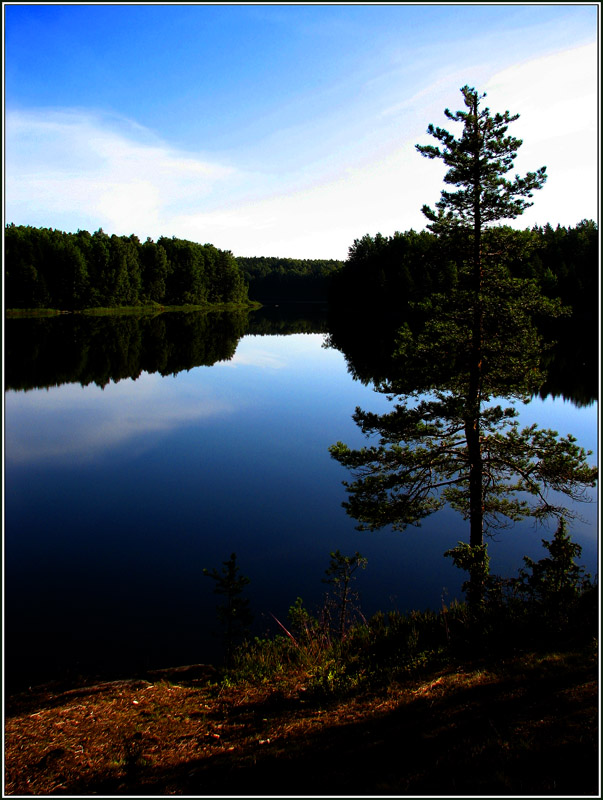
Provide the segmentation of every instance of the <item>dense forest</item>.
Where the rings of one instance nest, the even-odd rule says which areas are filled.
[[[247,302],[247,287],[232,252],[220,250],[209,244],[202,245],[182,239],[161,237],[155,243],[149,238],[143,243],[135,236],[110,236],[100,229],[93,234],[81,230],[74,234],[47,228],[9,225],[5,229],[5,307],[10,309],[29,308],[52,308],[70,310],[100,307],[117,307],[155,304],[180,306]]]
[[[346,264],[332,276],[329,300],[339,308],[354,307],[392,309],[403,312],[408,311],[409,303],[418,302],[434,293],[446,293],[456,286],[458,278],[458,265],[469,258],[461,239],[458,243],[452,238],[445,240],[428,231],[416,232],[412,230],[405,233],[397,232],[391,237],[366,235],[354,241]],[[584,220],[573,228],[545,226],[522,230],[501,226],[485,230],[483,238],[484,251],[506,266],[513,277],[534,279],[545,296],[561,298],[562,302],[572,308],[574,317],[586,315],[591,322],[596,321],[598,312],[598,227],[594,221]]]
[[[5,307],[10,309],[29,308],[75,309],[156,304],[177,306],[229,303],[262,302],[324,301],[328,300],[335,311],[350,308],[390,310],[407,315],[410,305],[438,292],[449,292],[457,283],[459,266],[467,257],[462,243],[443,239],[428,231],[367,235],[353,241],[347,261],[266,257],[234,257],[231,252],[173,237],[142,242],[135,236],[110,236],[103,231],[66,233],[57,230],[9,224],[5,230]],[[574,227],[548,226],[522,230],[501,226],[484,231],[484,249],[506,265],[514,277],[533,278],[547,297],[558,297],[573,310],[573,316],[594,323],[598,315],[598,225],[585,219]]]
[[[453,241],[445,245],[432,233],[410,231],[389,237],[367,235],[355,241],[349,252],[349,259],[332,279],[329,308],[329,344],[345,353],[349,369],[355,378],[366,384],[390,379],[393,366],[392,357],[399,329],[405,321],[417,329],[426,322],[422,302],[437,293],[449,295],[457,284],[458,267],[467,256],[460,245],[455,253]],[[582,221],[573,228],[546,226],[523,230],[502,226],[484,231],[484,249],[506,264],[513,276],[532,278],[546,297],[559,297],[570,313],[561,318],[536,320],[546,342],[556,343],[542,355],[547,377],[540,394],[569,397],[577,404],[590,404],[598,395],[597,366],[599,362],[597,325],[598,319],[598,227],[593,221]]]
[[[262,302],[305,301],[327,300],[331,279],[335,272],[343,267],[344,262],[335,260],[282,258],[274,257],[237,257],[237,261],[249,286],[249,297]]]

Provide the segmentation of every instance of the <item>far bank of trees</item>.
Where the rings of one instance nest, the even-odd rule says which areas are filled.
[[[330,301],[336,308],[357,307],[395,310],[404,313],[411,303],[419,302],[436,293],[448,293],[458,285],[459,275],[470,256],[465,250],[462,240],[456,241],[451,236],[445,240],[430,231],[409,231],[386,237],[379,233],[374,236],[366,235],[354,241],[344,266],[333,275],[330,287]],[[563,304],[571,306],[574,317],[585,316],[594,323],[598,315],[598,227],[593,220],[583,220],[574,227],[546,226],[519,230],[503,225],[483,231],[483,247],[509,269],[512,277],[535,280],[541,292],[549,298],[560,298]]]
[[[249,299],[265,303],[328,301],[334,310],[349,309],[393,311],[406,317],[409,305],[455,288],[468,256],[461,241],[443,240],[430,231],[367,235],[353,241],[347,260],[264,257],[235,257],[231,252],[174,237],[142,242],[135,236],[108,235],[105,231],[65,233],[60,230],[10,225],[5,228],[5,307],[74,309],[158,304],[179,306],[245,302]],[[534,279],[545,296],[558,299],[572,308],[574,320],[595,324],[598,317],[598,225],[592,220],[582,220],[574,228],[548,225],[519,231],[505,225],[484,230],[484,247],[504,262],[513,277]]]
[[[127,236],[108,235],[101,229],[92,234],[87,231],[68,233],[53,229],[10,225],[5,228],[5,308],[51,308],[74,310],[85,308],[134,306],[154,303],[179,306],[248,302],[247,289],[244,278],[232,253],[207,244],[202,245],[183,239],[161,237],[155,242],[149,238],[143,244],[135,235]]]
[[[343,267],[344,261],[317,259],[303,259],[268,257],[237,257],[237,262],[249,286],[249,294],[252,299],[263,302],[312,301],[327,301],[330,284],[333,275]]]

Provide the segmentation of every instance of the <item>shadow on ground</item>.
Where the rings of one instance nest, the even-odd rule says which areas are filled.
[[[330,724],[293,730],[291,734],[273,741],[248,738],[234,755],[224,751],[188,761],[170,769],[132,765],[124,778],[70,785],[65,793],[96,794],[275,795],[479,795],[598,795],[597,701],[596,670],[592,666],[569,674],[551,668],[543,674],[523,674],[480,685],[449,685],[440,694],[437,680],[423,689],[417,687],[394,709],[380,714],[378,701],[349,723],[339,714]],[[241,720],[263,720],[295,712],[274,695],[263,703],[238,706],[230,712]]]

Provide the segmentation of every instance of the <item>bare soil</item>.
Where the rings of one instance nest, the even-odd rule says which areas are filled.
[[[185,795],[202,796],[457,795],[542,795],[599,796],[598,707],[597,657],[580,652],[544,655],[531,654],[495,663],[452,666],[346,697],[316,695],[308,676],[300,673],[263,685],[224,686],[193,670],[173,673],[170,679],[119,681],[60,691],[47,687],[8,698],[5,714],[5,795]]]

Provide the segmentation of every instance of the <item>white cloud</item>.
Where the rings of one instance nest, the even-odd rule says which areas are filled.
[[[279,336],[271,337],[269,344],[265,336],[257,335],[246,335],[239,341],[235,355],[231,359],[220,364],[221,368],[251,367],[255,369],[277,371],[287,369],[296,369],[300,358],[311,356],[316,352],[316,348],[324,343],[324,336],[320,334],[302,334],[298,335]]]
[[[245,367],[256,367],[264,369],[277,370],[283,369],[286,365],[284,360],[278,358],[267,352],[258,351],[250,353],[237,352],[233,358],[223,366],[230,368]]]
[[[495,110],[507,109],[521,115],[509,131],[524,141],[515,164],[519,173],[547,166],[548,179],[543,189],[535,194],[533,207],[517,221],[522,227],[537,223],[573,225],[585,218],[597,219],[598,179],[598,62],[597,45],[593,43],[516,65],[497,74],[486,84],[487,102]]]
[[[430,137],[423,135],[428,123],[446,124],[443,107],[460,108],[459,86],[484,77],[484,65],[474,67],[474,76],[457,71],[455,89],[438,79],[428,87],[415,86],[412,97],[378,116],[351,149],[345,131],[328,135],[334,156],[305,166],[302,151],[292,167],[276,176],[268,148],[254,174],[234,165],[176,150],[130,122],[83,111],[9,112],[6,117],[6,222],[93,230],[100,226],[111,232],[145,236],[174,235],[232,250],[236,255],[266,255],[319,258],[345,258],[354,239],[368,233],[424,228],[421,206],[439,200],[445,168],[438,162],[423,160],[415,150],[415,141],[427,142]],[[519,174],[546,165],[549,177],[544,189],[534,195],[534,206],[513,224],[525,227],[538,223],[573,225],[585,217],[596,218],[598,191],[597,154],[597,49],[594,43],[518,64],[495,74],[477,88],[488,91],[487,103],[495,111],[507,109],[522,115],[509,132],[525,140],[515,165]],[[399,121],[407,140],[392,137],[392,126]],[[409,122],[420,114],[423,119],[420,136]],[[299,175],[307,176],[301,189]],[[382,132],[385,144],[377,146]]]
[[[172,217],[170,229],[178,236],[206,240],[210,230],[214,245],[233,250],[236,255],[249,256],[262,254],[289,257],[324,258],[346,258],[348,247],[365,233],[391,233],[413,227],[418,230],[423,227],[420,199],[438,199],[443,171],[435,169],[431,175],[422,173],[423,165],[414,150],[414,145],[405,145],[376,162],[349,168],[333,180],[293,194],[284,194],[235,207],[226,212]],[[423,194],[416,193],[420,185]]]
[[[88,219],[112,233],[133,232],[151,236],[150,231],[170,235],[162,226],[168,210],[176,205],[179,209],[195,208],[204,203],[221,184],[239,178],[233,167],[182,153],[153,138],[149,132],[124,120],[83,111],[19,112],[6,114],[6,180],[7,220],[25,224],[43,224],[59,228],[52,215],[72,215],[75,221],[71,228],[77,227],[80,219]]]

